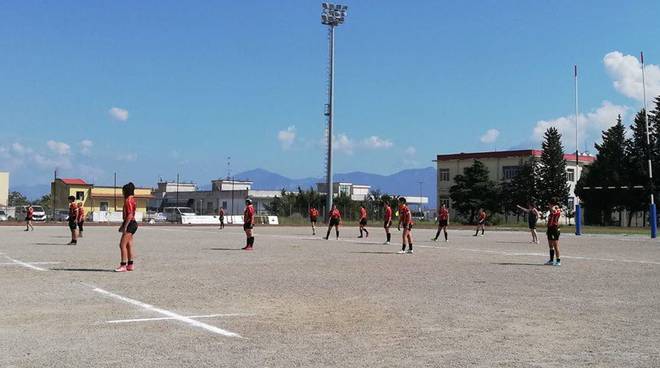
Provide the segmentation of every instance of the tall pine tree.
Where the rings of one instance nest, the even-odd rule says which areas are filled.
[[[564,150],[561,141],[561,135],[555,127],[550,127],[545,133],[542,145],[543,150],[540,161],[539,173],[541,182],[541,186],[539,192],[540,205],[543,209],[551,202],[556,202],[565,207],[568,203],[569,187],[567,183],[566,162],[564,155]]]
[[[456,209],[457,214],[467,219],[470,223],[474,222],[476,212],[480,207],[490,212],[499,212],[500,208],[499,197],[499,188],[496,183],[489,178],[489,172],[487,168],[481,161],[475,160],[472,166],[465,168],[463,175],[456,175],[454,179],[455,184],[450,189],[450,197],[453,203],[452,207]]]
[[[628,191],[607,188],[612,187],[620,187],[628,184],[629,180],[627,173],[628,167],[628,160],[626,156],[626,146],[625,129],[619,114],[616,124],[602,133],[602,143],[594,145],[597,151],[596,160],[589,168],[578,184],[577,193],[582,200],[588,215],[587,222],[593,222],[606,225],[613,225],[612,214],[614,210],[622,210],[626,205]],[[586,186],[592,187],[588,190],[582,189]],[[593,189],[600,186],[604,189]]]
[[[643,109],[636,114],[633,124],[630,127],[632,135],[626,144],[627,167],[626,171],[630,188],[628,193],[626,207],[629,211],[628,226],[630,226],[633,217],[636,212],[645,211],[648,205],[648,199],[652,189],[648,177],[648,156],[650,152],[652,155],[655,150],[649,150],[646,133],[646,123],[644,115],[645,110]],[[655,146],[656,138],[656,131],[655,124],[650,125],[651,137],[651,146]],[[636,186],[644,186],[643,190],[632,188]]]

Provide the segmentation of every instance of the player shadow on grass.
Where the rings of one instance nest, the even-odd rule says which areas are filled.
[[[207,248],[208,250],[225,251],[240,251],[244,249],[239,248]]]
[[[79,268],[52,268],[49,270],[54,271],[77,272],[114,272],[114,270],[108,269]]]
[[[397,254],[397,252],[393,251],[388,252],[384,251],[354,251],[348,253],[359,254],[377,254],[390,255]]]
[[[37,242],[39,243],[35,243],[35,245],[68,245],[65,243],[51,243]]]
[[[503,266],[544,266],[544,264],[542,263],[522,263],[506,262],[502,262],[500,263],[491,263],[493,264]]]

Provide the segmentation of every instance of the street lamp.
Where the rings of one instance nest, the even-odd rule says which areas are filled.
[[[332,168],[333,157],[332,148],[333,126],[334,100],[334,30],[338,25],[343,24],[346,16],[348,7],[344,5],[340,5],[329,3],[322,3],[322,12],[321,16],[322,24],[328,26],[329,55],[328,82],[327,93],[328,91],[328,102],[325,107],[325,114],[327,117],[327,132],[328,146],[326,167],[327,171],[326,182],[327,186],[326,213],[326,217],[332,207],[333,199],[333,187],[332,183],[333,179]]]

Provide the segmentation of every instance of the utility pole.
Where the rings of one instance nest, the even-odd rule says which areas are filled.
[[[654,186],[652,168],[652,156],[649,127],[647,103],[646,99],[645,76],[644,56],[642,51],[640,55],[642,71],[643,99],[647,142],[648,168],[650,188],[650,197],[649,212],[650,218],[649,218],[651,229],[651,238],[655,239],[657,235],[657,219],[656,208],[654,200]]]

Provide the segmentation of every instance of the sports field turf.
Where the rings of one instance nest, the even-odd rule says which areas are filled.
[[[356,240],[357,228],[343,229],[341,241],[319,239],[302,227],[257,227],[255,250],[251,252],[237,250],[245,244],[241,228],[142,226],[136,235],[136,271],[128,273],[109,272],[118,265],[117,227],[89,226],[77,246],[68,246],[67,227],[38,226],[35,232],[24,233],[22,227],[4,226],[0,228],[0,367],[469,367],[660,367],[660,243],[641,236],[598,235],[586,236],[561,235],[562,267],[542,266],[547,257],[547,245],[531,245],[527,232],[487,232],[483,238],[464,230],[450,232],[450,243],[431,242],[432,230],[415,230],[415,255],[398,255],[399,233],[394,229],[393,245],[383,245],[382,229],[371,228],[371,238]]]

